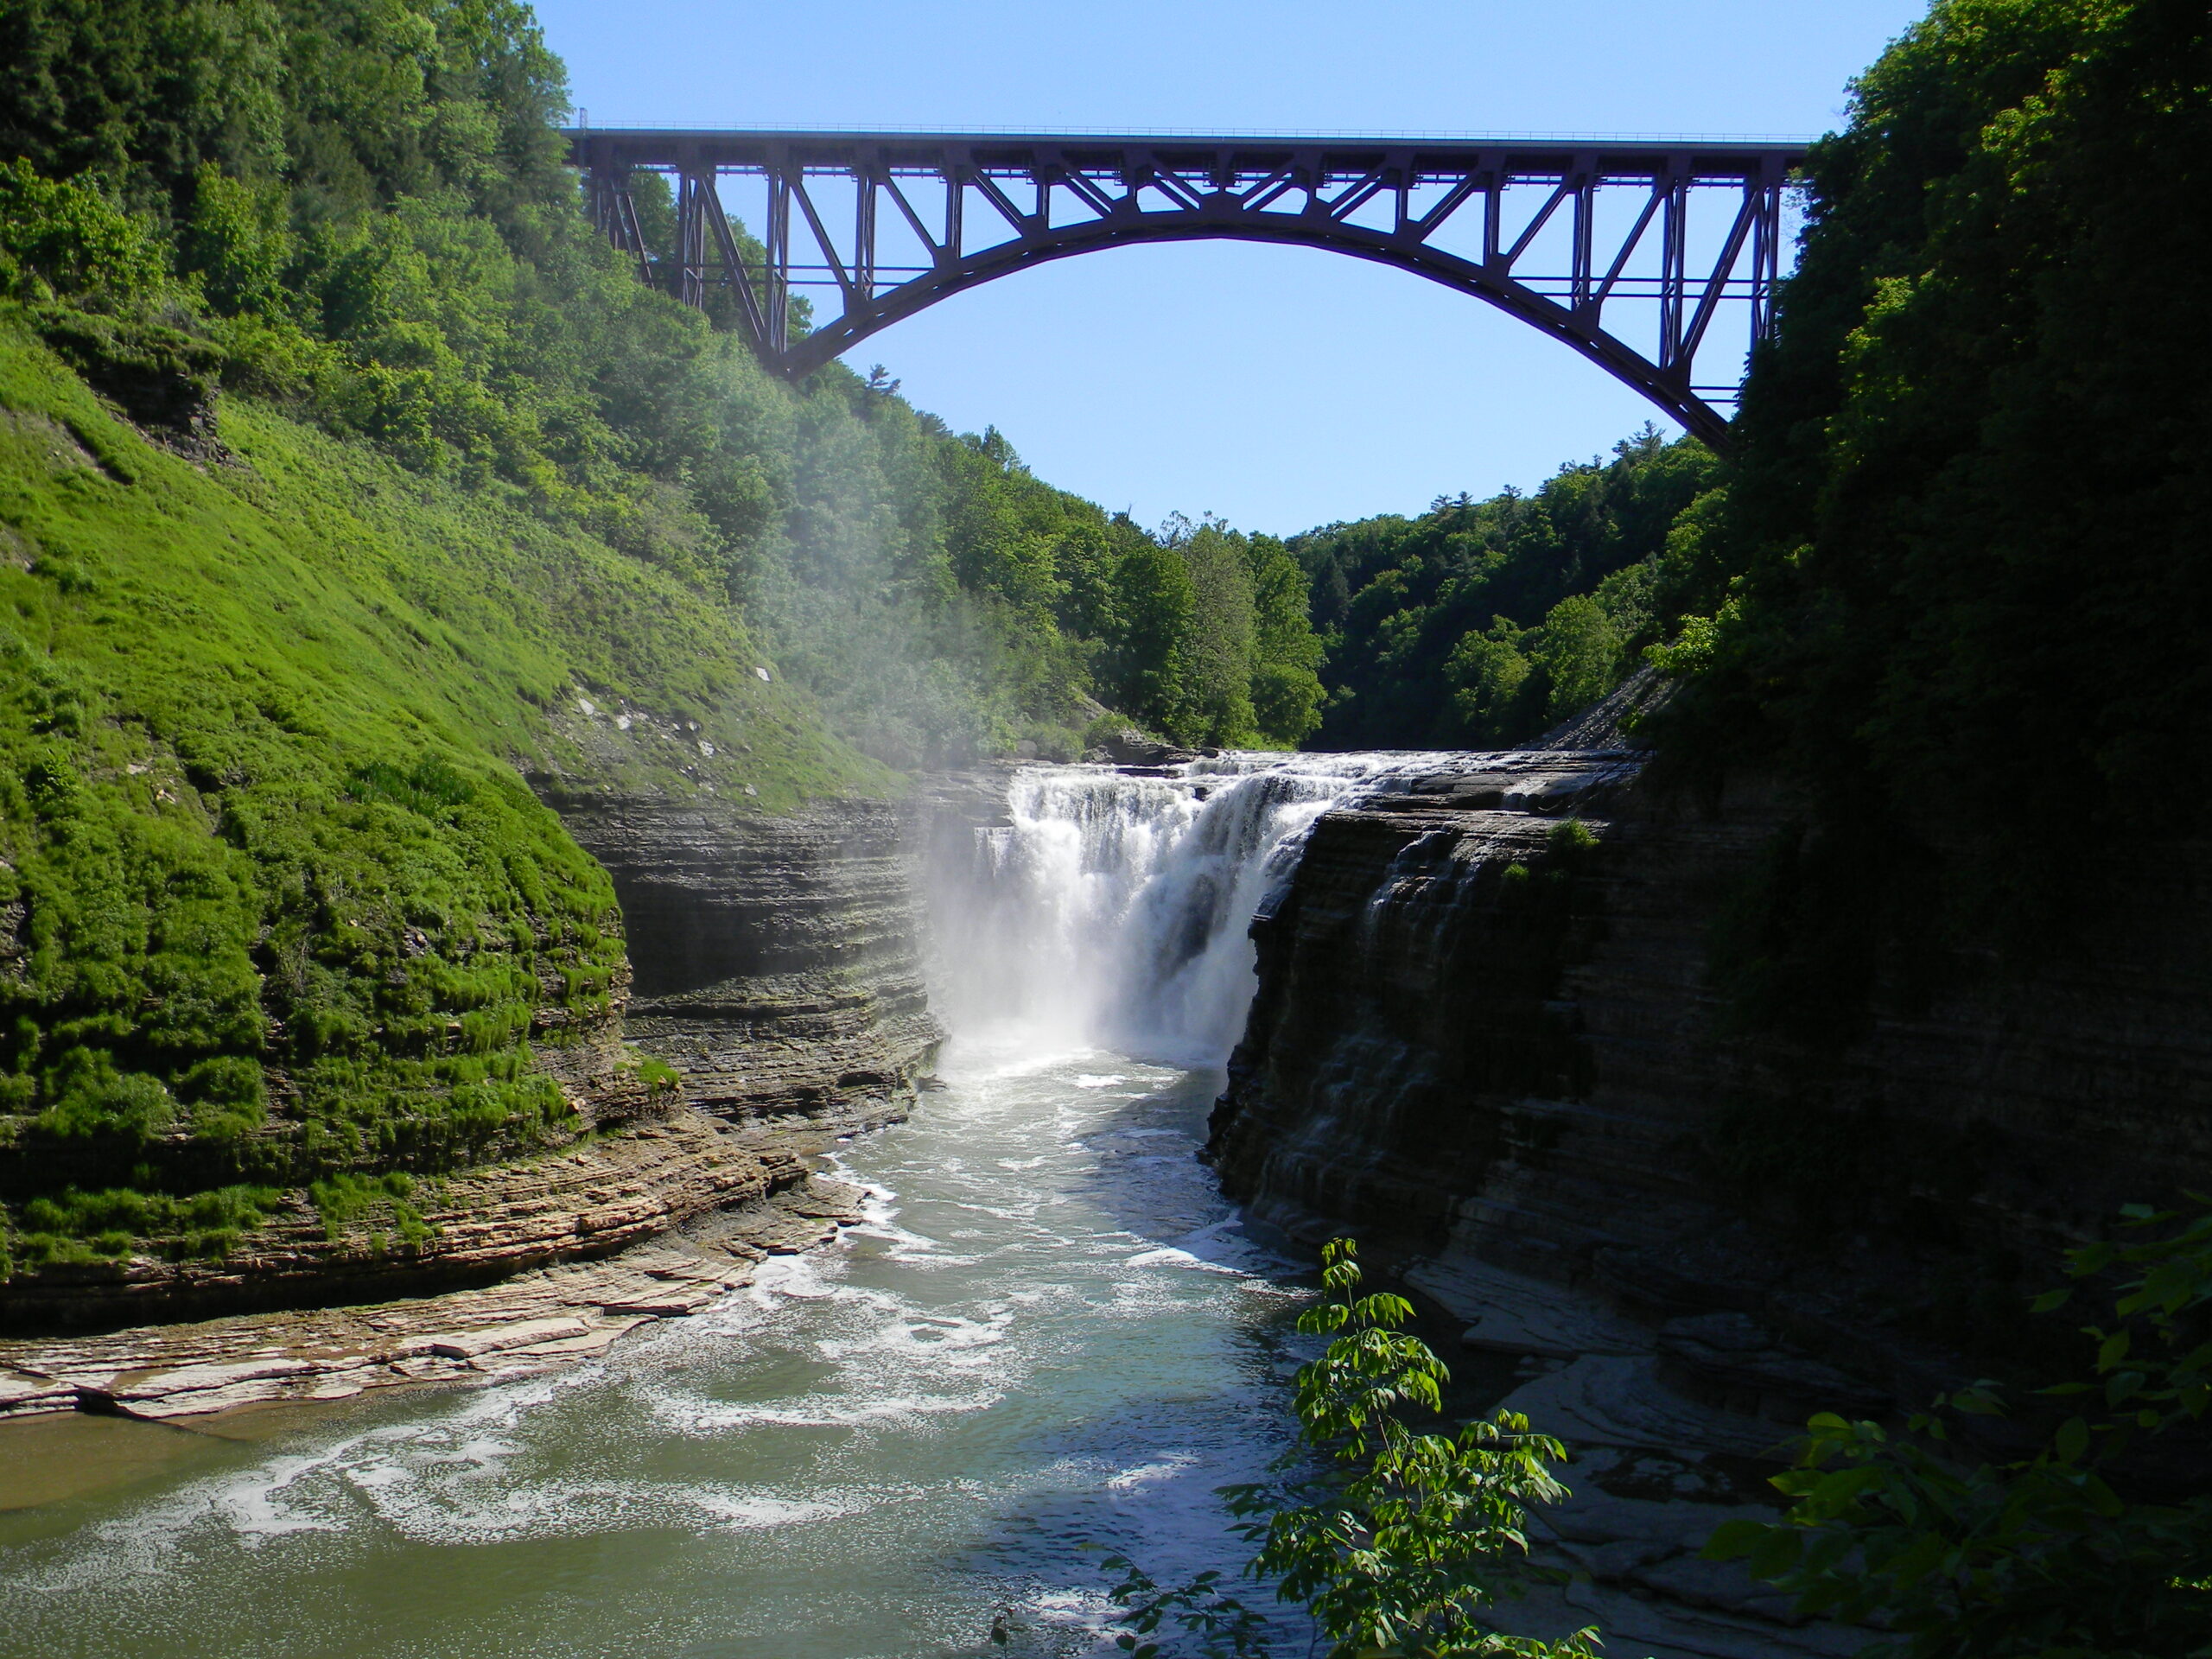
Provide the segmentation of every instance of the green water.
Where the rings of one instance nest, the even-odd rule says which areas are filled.
[[[0,1515],[0,1656],[725,1656],[731,1659],[845,1659],[982,1653],[995,1614],[1010,1609],[1019,1651],[1099,1651],[1105,1549],[1123,1548],[1162,1575],[1238,1561],[1213,1489],[1259,1476],[1284,1445],[1284,1384],[1298,1294],[1243,1232],[1193,1154],[1218,1078],[1091,1052],[954,1055],[909,1123],[849,1144],[845,1171],[879,1192],[872,1219],[834,1250],[770,1262],[756,1284],[695,1318],[649,1326],[601,1362],[485,1390],[392,1393],[349,1404],[236,1420],[216,1435],[120,1422],[21,1425],[0,1438],[10,1484],[38,1503]]]

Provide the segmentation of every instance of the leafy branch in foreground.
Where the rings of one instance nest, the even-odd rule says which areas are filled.
[[[1325,1354],[1297,1372],[1294,1402],[1303,1441],[1338,1466],[1324,1502],[1285,1505],[1265,1486],[1230,1487],[1225,1493],[1242,1535],[1261,1547],[1246,1575],[1275,1583],[1279,1599],[1304,1602],[1331,1643],[1330,1659],[1444,1659],[1444,1656],[1520,1656],[1523,1659],[1557,1659],[1593,1653],[1598,1633],[1586,1628],[1557,1643],[1503,1635],[1485,1626],[1484,1612],[1544,1573],[1526,1562],[1528,1506],[1567,1497],[1548,1467],[1566,1454],[1557,1440],[1530,1433],[1525,1418],[1503,1410],[1452,1435],[1417,1432],[1403,1420],[1408,1408],[1439,1413],[1448,1370],[1421,1338],[1400,1329],[1414,1313],[1406,1299],[1387,1293],[1358,1294],[1362,1281],[1353,1240],[1338,1239],[1324,1248],[1325,1299],[1299,1318],[1300,1332],[1332,1338]],[[1219,1591],[1215,1573],[1166,1592],[1122,1557],[1107,1563],[1128,1573],[1113,1599],[1128,1610],[1119,1646],[1139,1659],[1161,1653],[1152,1636],[1170,1618],[1198,1640],[1209,1659],[1269,1652],[1264,1620]]]
[[[1798,1465],[1773,1483],[1797,1501],[1780,1523],[1733,1521],[1717,1529],[1705,1552],[1712,1559],[1745,1558],[1753,1573],[1798,1593],[1800,1611],[1879,1623],[1891,1634],[1870,1651],[1902,1659],[2120,1659],[2212,1656],[2212,1497],[2203,1491],[2212,1382],[2212,1201],[2198,1198],[2193,1217],[2132,1205],[2123,1213],[2131,1230],[2167,1229],[2143,1243],[2096,1244],[2069,1253],[2069,1271],[2077,1281],[2122,1270],[2110,1323],[2083,1327],[2096,1348],[2090,1376],[2040,1389],[2046,1400],[2082,1402],[2086,1408],[2043,1434],[2030,1457],[1972,1464],[1955,1437],[1950,1416],[2007,1417],[1997,1384],[1984,1382],[1939,1400],[1894,1440],[1876,1423],[1816,1415]],[[2165,1503],[2122,1495],[2154,1469],[2164,1484],[2199,1489]],[[2068,1287],[2039,1299],[2038,1311],[2055,1311],[2075,1294]],[[2141,1454],[2155,1440],[2156,1464]]]
[[[1153,1637],[1170,1619],[1198,1642],[1200,1651],[1211,1659],[1263,1659],[1269,1650],[1266,1618],[1220,1590],[1221,1573],[1215,1569],[1200,1573],[1180,1586],[1165,1589],[1125,1555],[1108,1555],[1103,1566],[1124,1575],[1109,1593],[1115,1604],[1125,1610],[1118,1622],[1124,1627],[1115,1645],[1135,1659],[1157,1659],[1163,1650]]]

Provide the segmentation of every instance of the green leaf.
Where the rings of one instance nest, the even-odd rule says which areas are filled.
[[[2079,1462],[2087,1452],[2090,1443],[2089,1426],[2083,1418],[2076,1417],[2068,1421],[2056,1431],[2053,1443],[2058,1457],[2063,1461],[2069,1464]]]
[[[1748,1554],[1759,1545],[1772,1529],[1772,1524],[1746,1518],[1738,1518],[1723,1522],[1713,1529],[1700,1553],[1702,1559],[1719,1560],[1731,1560]]]
[[[1749,1554],[1748,1568],[1753,1577],[1769,1582],[1782,1579],[1797,1562],[1803,1548],[1804,1534],[1799,1529],[1782,1525],[1765,1529],[1764,1535]]]
[[[2101,1478],[2092,1473],[2085,1478],[2082,1490],[2091,1506],[2099,1515],[2107,1519],[2118,1519],[2126,1513],[2126,1506],[2118,1496]]]

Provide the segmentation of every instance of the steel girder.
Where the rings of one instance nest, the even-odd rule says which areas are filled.
[[[1720,381],[1698,379],[1695,365],[1724,312],[1733,313],[1745,352],[1770,329],[1783,257],[1784,191],[1802,148],[1754,143],[1267,140],[576,130],[569,136],[601,232],[635,258],[641,278],[697,307],[723,290],[755,351],[781,373],[801,377],[875,332],[955,293],[1038,264],[1098,249],[1144,242],[1232,238],[1324,248],[1408,270],[1502,308],[1596,362],[1708,442],[1724,442],[1743,360]],[[672,250],[647,250],[629,182],[641,169],[671,175],[677,218]],[[719,181],[734,175],[765,185],[758,251],[748,258],[721,201]],[[837,315],[794,339],[789,300],[800,286],[837,295]],[[1630,313],[1651,346],[1632,345],[1605,321]],[[887,229],[911,251],[906,264],[878,261]],[[824,204],[839,195],[836,230]]]

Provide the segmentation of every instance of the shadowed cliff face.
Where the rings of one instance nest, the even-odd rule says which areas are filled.
[[[1599,845],[1563,863],[1554,829],[1560,804],[1511,798],[1508,781],[1460,778],[1446,791],[1379,800],[1322,818],[1283,901],[1255,925],[1262,988],[1211,1128],[1225,1186],[1267,1218],[1306,1237],[1351,1228],[1396,1249],[1504,1268],[1589,1290],[1649,1325],[1727,1313],[1750,1321],[1736,1355],[1684,1339],[1678,1359],[1717,1398],[1760,1390],[1754,1371],[1781,1350],[1821,1354],[1904,1401],[2036,1338],[2019,1310],[2055,1274],[2057,1249],[2103,1230],[2121,1202],[2169,1200],[2212,1167],[2212,902],[2185,859],[2097,938],[2025,973],[1953,961],[1912,1003],[1885,996],[1851,1041],[1826,1048],[1732,1028],[1706,976],[1713,918],[1780,823],[1777,804],[1747,791],[1708,814],[1635,781],[1587,788],[1576,801]],[[1545,756],[1568,785],[1620,756]],[[1783,1397],[1779,1416],[1835,1402]]]
[[[622,906],[635,985],[626,1026],[630,1039],[683,1071],[688,1103],[725,1116],[829,1115],[874,1124],[900,1116],[916,1079],[931,1069],[942,1033],[929,1013],[919,959],[919,904],[902,844],[902,812],[890,803],[861,800],[820,802],[790,817],[753,817],[715,803],[629,797],[556,802],[571,834],[611,872]]]

